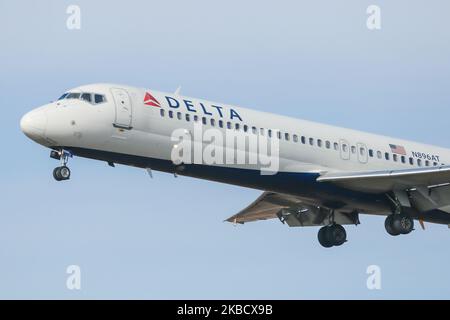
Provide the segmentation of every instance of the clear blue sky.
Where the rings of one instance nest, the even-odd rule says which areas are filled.
[[[450,90],[450,5],[448,1],[250,1],[0,1],[0,105],[2,109],[2,156],[0,160],[0,298],[280,298],[297,299],[320,298],[450,298],[450,230],[445,226],[427,224],[427,231],[417,230],[408,236],[392,238],[384,231],[384,218],[362,216],[360,227],[347,226],[349,242],[339,248],[325,250],[317,243],[317,228],[289,228],[276,220],[235,227],[222,221],[246,206],[259,195],[259,191],[159,173],[151,181],[144,170],[121,166],[110,168],[104,163],[78,158],[71,160],[72,180],[61,184],[53,180],[51,173],[57,162],[48,157],[49,151],[27,139],[19,130],[19,119],[24,113],[57,97],[68,88],[94,82],[114,82],[172,92],[181,84],[182,94],[449,147]],[[66,267],[72,264],[80,265],[82,273],[82,290],[73,292],[66,289]],[[366,9],[371,3],[381,6],[382,30],[370,32],[366,27]],[[382,275],[382,290],[372,291],[366,288],[366,267],[372,264],[380,265]],[[82,16],[81,31],[66,30],[66,6],[78,3]]]

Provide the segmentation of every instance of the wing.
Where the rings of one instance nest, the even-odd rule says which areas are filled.
[[[295,197],[279,194],[271,192],[265,192],[247,207],[231,217],[225,221],[236,223],[242,223],[277,218],[277,214],[281,209],[296,205],[298,201],[296,201]]]
[[[238,223],[242,224],[248,222],[278,218],[281,222],[286,223],[290,226],[315,226],[329,224],[330,210],[325,208],[303,200],[298,197],[279,193],[269,192],[265,192],[247,207],[238,213],[225,220],[234,223]],[[358,217],[357,213],[336,211],[334,215],[335,222],[342,224],[355,224],[359,223]]]
[[[375,171],[361,172],[348,172],[326,173],[318,177],[317,181],[324,183],[331,183],[347,189],[356,190],[371,193],[394,193],[399,199],[402,205],[411,206],[421,211],[439,208],[450,205],[450,166],[440,166],[440,167],[408,169],[404,170]]]

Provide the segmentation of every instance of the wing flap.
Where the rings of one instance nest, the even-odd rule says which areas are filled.
[[[270,219],[277,218],[277,214],[281,209],[289,207],[296,203],[295,198],[285,195],[281,195],[276,193],[270,192],[265,192],[247,207],[236,214],[227,219],[226,221],[236,223],[242,223],[260,220],[265,220]]]
[[[265,192],[260,196],[254,202],[244,209],[226,220],[229,222],[242,224],[248,222],[277,218],[291,227],[310,226],[316,226],[330,223],[330,210],[310,203],[306,203],[299,198],[294,196],[284,194],[269,192]],[[342,224],[355,224],[359,223],[358,216],[356,212],[347,212],[335,211],[335,222]]]

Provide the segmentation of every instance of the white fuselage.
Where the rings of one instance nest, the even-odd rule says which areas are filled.
[[[68,92],[90,93],[103,95],[106,101],[96,104],[78,99],[62,99],[31,111],[22,118],[21,126],[26,135],[40,144],[54,149],[64,148],[78,155],[106,161],[183,174],[255,188],[293,194],[298,196],[332,198],[335,191],[331,190],[324,196],[310,189],[316,185],[304,175],[333,171],[360,171],[430,167],[450,163],[450,150],[438,147],[293,118],[167,93],[119,85],[95,84],[76,88]],[[258,177],[250,172],[261,169],[257,163],[195,165],[191,167],[187,164],[182,168],[172,163],[173,148],[177,143],[172,137],[174,131],[181,128],[192,134],[195,124],[205,130],[213,128],[225,134],[232,129],[236,135],[258,135],[267,136],[272,129],[272,139],[279,139],[279,165],[277,174]],[[370,211],[371,206],[360,204],[363,210]],[[400,152],[393,150],[392,145],[402,147]],[[206,144],[198,139],[196,143]],[[306,182],[307,188],[301,186]],[[374,211],[379,209],[375,204]]]

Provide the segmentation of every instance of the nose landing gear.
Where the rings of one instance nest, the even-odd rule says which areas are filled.
[[[56,167],[53,171],[53,177],[58,181],[66,180],[70,179],[70,169],[66,166],[62,166],[60,167]]]
[[[69,180],[71,174],[70,170],[67,166],[68,158],[73,156],[72,155],[71,153],[64,150],[59,150],[61,151],[52,150],[50,156],[52,158],[57,159],[61,161],[61,166],[57,167],[53,170],[53,175],[54,179],[58,181]]]

